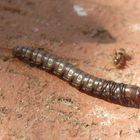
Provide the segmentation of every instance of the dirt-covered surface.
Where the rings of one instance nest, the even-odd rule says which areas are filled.
[[[140,44],[139,40],[140,36],[140,1],[136,0],[62,0],[0,0],[0,140],[75,140],[115,140],[119,139],[124,140],[140,140],[140,113],[139,109],[126,107],[118,105],[84,94],[57,77],[39,69],[28,65],[19,61],[11,56],[11,49],[17,45],[26,45],[44,49],[68,60],[87,72],[100,77],[130,84],[136,84],[140,86],[140,54]],[[123,69],[116,69],[112,62],[112,56],[114,48],[124,48],[132,59],[127,62],[127,66]]]

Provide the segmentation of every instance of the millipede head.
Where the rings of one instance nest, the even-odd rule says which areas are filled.
[[[134,104],[139,105],[140,105],[140,88],[138,86],[132,85],[127,85],[126,89],[125,90],[125,96],[128,100],[133,102]]]
[[[16,46],[13,50],[12,54],[13,52],[13,56],[18,57],[20,57],[22,55],[22,51],[24,47],[22,46]]]

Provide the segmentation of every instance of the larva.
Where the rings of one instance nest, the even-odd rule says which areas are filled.
[[[60,77],[71,84],[72,85],[82,91],[91,93],[94,96],[107,100],[111,102],[118,103],[122,105],[137,107],[139,107],[140,99],[140,89],[138,86],[125,84],[123,83],[117,83],[113,81],[107,80],[102,79],[91,75],[83,71],[71,64],[53,54],[46,52],[42,50],[36,49],[29,47],[22,46],[18,46],[13,49],[13,55],[21,60],[23,60],[29,63],[31,63],[39,67],[56,75]]]

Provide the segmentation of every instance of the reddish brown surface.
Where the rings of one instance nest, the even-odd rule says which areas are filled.
[[[25,45],[30,45],[39,48],[43,48],[65,58],[87,72],[94,75],[105,78],[117,81],[140,85],[140,69],[140,47],[139,39],[140,35],[140,2],[137,0],[81,0],[23,0],[0,0],[0,7],[0,78],[0,140],[63,140],[111,140],[140,139],[140,113],[139,109],[125,107],[107,102],[82,93],[60,79],[39,69],[27,65],[14,58],[11,58],[10,53],[7,49],[11,49],[16,45],[20,44]],[[124,47],[128,53],[132,56],[132,60],[127,62],[126,68],[121,70],[115,69],[112,63],[112,53],[114,48]],[[84,7],[88,14],[84,17],[78,16],[73,10],[73,4],[78,4]]]

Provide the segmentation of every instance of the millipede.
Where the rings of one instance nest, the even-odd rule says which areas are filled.
[[[26,46],[16,46],[13,50],[13,56],[18,58],[19,59],[28,63],[28,64],[32,64],[49,72],[61,78],[71,84],[71,85],[84,92],[89,93],[94,96],[108,101],[111,102],[126,106],[133,107],[139,107],[140,103],[140,87],[139,87],[135,85],[131,85],[123,83],[118,83],[111,80],[107,80],[93,76],[81,70],[75,66],[69,63],[63,59],[53,54],[40,49],[38,49]]]

